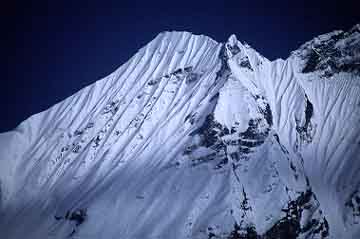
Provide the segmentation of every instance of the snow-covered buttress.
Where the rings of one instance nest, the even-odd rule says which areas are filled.
[[[336,31],[317,37],[303,45],[285,60],[270,61],[232,35],[226,43],[218,43],[208,37],[184,32],[165,32],[160,34],[112,74],[98,81],[45,111],[30,117],[12,131],[0,134],[0,229],[2,238],[28,239],[65,238],[101,239],[272,238],[360,238],[360,26],[356,25],[349,32]]]

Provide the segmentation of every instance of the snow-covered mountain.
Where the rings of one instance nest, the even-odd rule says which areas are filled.
[[[0,135],[0,237],[22,239],[70,238],[93,239],[153,239],[266,238],[360,238],[360,24],[347,32],[336,31],[317,37],[303,45],[285,60],[269,61],[250,46],[240,42],[233,34],[224,45],[207,37],[184,32],[164,32],[159,35],[116,71],[47,110],[29,118],[12,131]]]

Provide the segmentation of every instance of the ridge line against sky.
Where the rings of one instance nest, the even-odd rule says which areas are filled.
[[[0,132],[11,130],[28,117],[48,108],[86,86],[109,74],[133,56],[139,48],[151,41],[159,32],[171,30],[187,31],[208,36],[219,42],[224,42],[231,34],[235,34],[240,41],[248,43],[261,54],[271,60],[279,57],[285,58],[302,44],[318,35],[339,29],[346,30],[360,21],[355,1],[341,1],[341,5],[335,1],[302,1],[298,2],[280,1],[183,1],[176,2],[162,1],[88,1],[84,2],[60,1],[43,1],[29,2],[15,0],[2,6],[1,22],[4,35],[1,51],[6,55],[2,58],[1,69],[5,74],[2,79],[2,91],[0,95],[0,105],[2,112],[0,119]]]

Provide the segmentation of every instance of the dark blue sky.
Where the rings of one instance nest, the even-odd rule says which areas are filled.
[[[29,116],[45,109],[69,96],[85,86],[109,74],[133,55],[140,48],[156,36],[159,32],[167,30],[182,30],[207,35],[218,41],[224,41],[233,33],[237,35],[239,40],[247,42],[269,59],[285,58],[301,44],[319,34],[328,32],[334,29],[347,29],[360,21],[360,14],[354,1],[341,0],[335,1],[255,1],[229,1],[225,0],[209,1],[170,1],[139,1],[135,0],[129,1],[122,0],[114,1],[75,1],[39,1],[16,1],[1,6],[0,23],[2,28],[1,45],[1,73],[2,71],[0,102],[1,115],[0,120],[0,132],[12,129]]]

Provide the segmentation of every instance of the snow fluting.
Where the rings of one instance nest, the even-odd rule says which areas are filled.
[[[356,25],[348,31],[336,31],[318,36],[291,53],[287,59],[268,60],[249,45],[240,41],[233,35],[224,43],[219,43],[204,35],[196,35],[186,32],[163,32],[141,49],[127,62],[110,75],[83,89],[45,111],[31,116],[12,131],[0,134],[0,226],[1,238],[27,239],[64,238],[147,239],[224,238],[360,238],[360,26]]]

